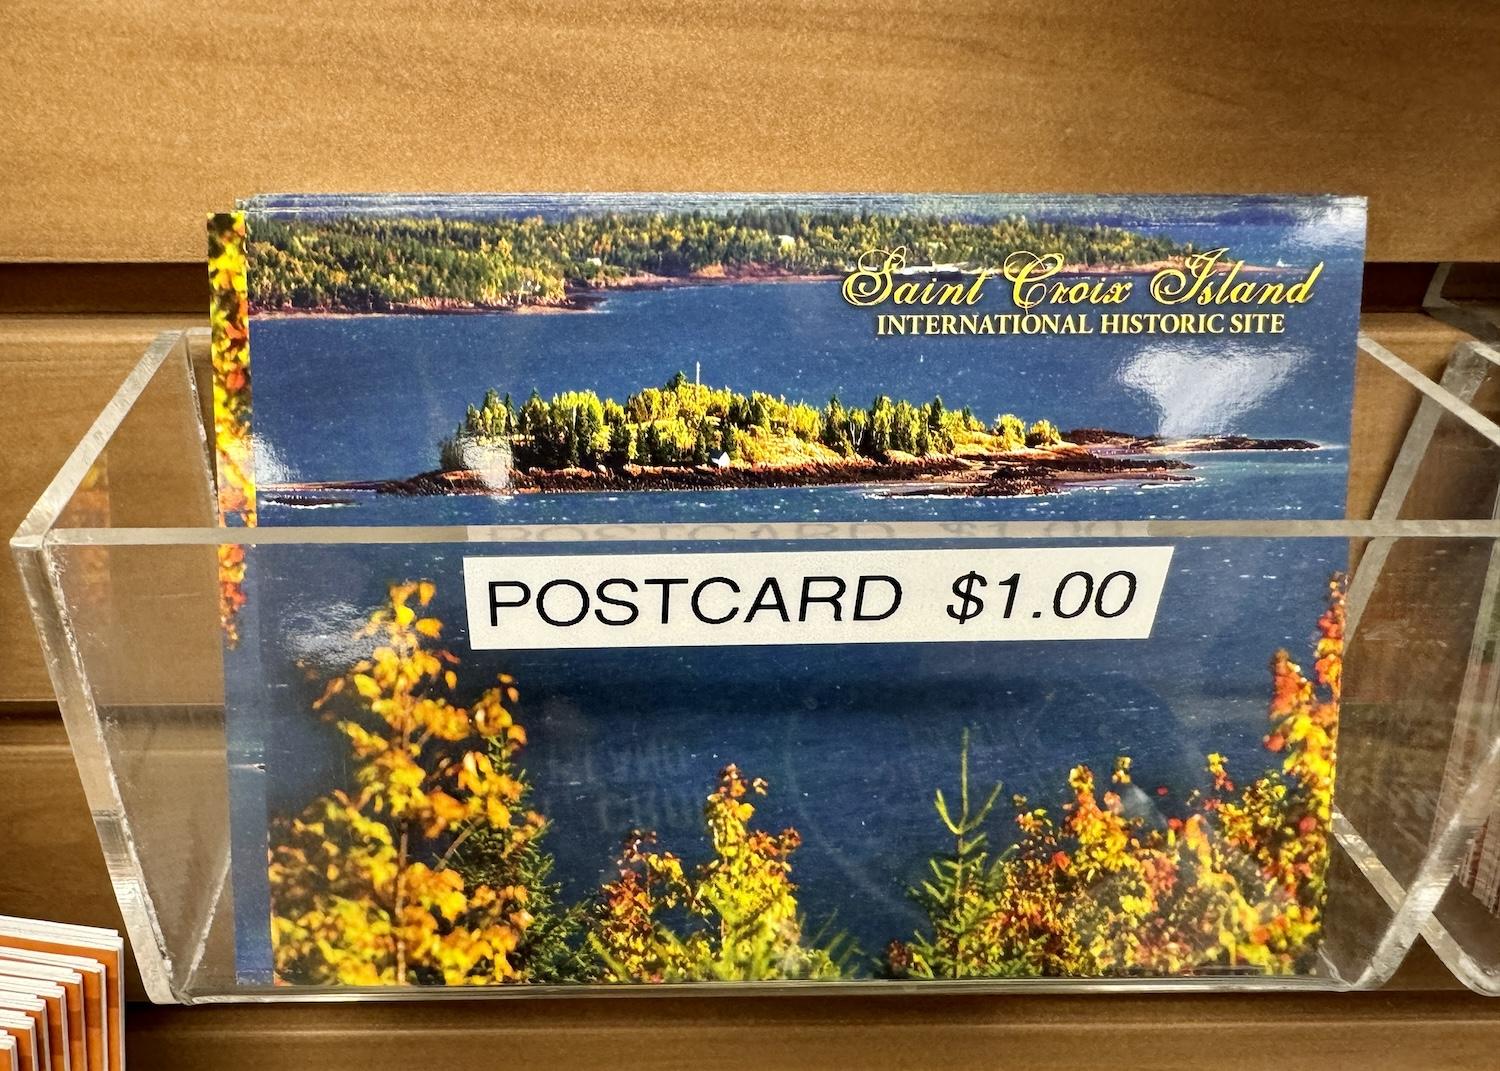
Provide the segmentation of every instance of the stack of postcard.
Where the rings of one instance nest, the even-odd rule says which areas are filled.
[[[237,526],[361,526],[353,541],[228,543],[219,550],[232,799],[233,905],[240,984],[320,986],[759,982],[1300,973],[1313,969],[1322,933],[1343,641],[1344,539],[1242,537],[1235,524],[1345,518],[1365,202],[1345,197],[1075,197],[632,194],[563,196],[258,197],[210,221],[219,503],[230,540]]]
[[[124,1066],[123,995],[123,941],[116,931],[0,916],[0,1071],[120,1071]]]

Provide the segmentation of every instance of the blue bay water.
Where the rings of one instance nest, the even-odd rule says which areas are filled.
[[[291,317],[256,320],[252,329],[254,424],[259,483],[403,478],[438,467],[438,445],[490,386],[521,401],[535,388],[545,396],[583,387],[620,400],[644,386],[664,384],[679,369],[710,385],[762,391],[820,405],[836,394],[848,404],[866,405],[879,393],[921,402],[939,393],[950,408],[969,406],[986,422],[1003,412],[1051,420],[1062,428],[1101,427],[1138,434],[1236,433],[1260,437],[1301,437],[1334,446],[1347,445],[1353,368],[1352,320],[1309,307],[1290,311],[1286,336],[876,336],[874,313],[845,304],[831,281],[690,287],[614,294],[597,311],[530,315]],[[559,503],[540,508],[520,498],[501,502],[521,521],[549,516]],[[987,292],[983,312],[1014,312],[999,289]],[[326,511],[312,523],[359,523],[348,511]],[[446,514],[474,508],[489,517],[496,505],[455,500]],[[1324,501],[1325,515],[1342,516],[1342,493]],[[1125,310],[1150,311],[1149,299],[1137,294]],[[261,523],[300,523],[271,509]],[[1329,304],[1349,297],[1330,285]]]

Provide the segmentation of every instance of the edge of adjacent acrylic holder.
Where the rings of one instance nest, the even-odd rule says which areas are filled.
[[[1435,318],[1471,335],[1481,342],[1460,344],[1459,350],[1465,349],[1495,365],[1500,365],[1500,351],[1485,343],[1500,343],[1500,322],[1462,303],[1446,298],[1443,293],[1453,267],[1453,263],[1441,263],[1435,272],[1423,300],[1423,310]],[[1500,996],[1500,964],[1487,966],[1474,957],[1446,927],[1437,912],[1443,893],[1439,894],[1421,930],[1422,937],[1457,979],[1474,991],[1489,996]],[[1486,821],[1496,817],[1496,805],[1500,797],[1500,757],[1492,748],[1474,791],[1456,805],[1460,813],[1471,810],[1466,817],[1472,826],[1455,862],[1455,875],[1450,879],[1449,887],[1469,891],[1458,879],[1456,872],[1475,835],[1482,829]],[[1475,712],[1480,715],[1487,709],[1492,719],[1500,723],[1500,701],[1491,695],[1487,706]],[[1500,500],[1496,501],[1496,516],[1500,518]],[[1500,917],[1496,917],[1495,925],[1500,928]]]
[[[1500,788],[1500,739],[1491,728],[1479,734],[1489,745],[1472,760],[1467,777],[1447,777],[1440,790],[1436,836],[1411,884],[1402,887],[1347,817],[1335,808],[1333,833],[1343,849],[1395,914],[1375,954],[1354,988],[1370,988],[1386,981],[1418,934],[1431,935],[1435,950],[1456,956],[1460,949],[1438,922],[1433,912],[1454,878],[1462,856]],[[1439,383],[1418,374],[1382,345],[1361,334],[1360,351],[1380,361],[1421,391],[1424,395],[1373,513],[1374,518],[1396,518],[1414,483],[1419,465],[1443,416],[1454,415],[1497,444],[1496,425],[1468,405],[1488,374],[1500,371],[1500,352],[1478,340],[1458,343]],[[1494,616],[1500,585],[1500,548],[1493,546],[1475,620],[1489,625],[1476,628],[1458,703],[1457,726],[1471,725],[1487,711],[1495,711],[1500,692],[1500,676],[1480,674],[1474,654],[1494,635]],[[1350,646],[1357,642],[1360,616],[1392,546],[1389,540],[1376,539],[1369,547],[1351,583],[1346,637]],[[1500,501],[1497,497],[1492,516],[1500,521]]]

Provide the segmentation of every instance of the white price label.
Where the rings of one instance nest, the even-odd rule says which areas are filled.
[[[1174,549],[1169,546],[1104,546],[1100,547],[614,555],[465,558],[464,571],[470,646],[475,650],[1046,640],[1119,640],[1149,638]]]

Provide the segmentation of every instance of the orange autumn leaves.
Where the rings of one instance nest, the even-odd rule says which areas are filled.
[[[1280,769],[1267,772],[1237,793],[1221,755],[1207,756],[1211,788],[1186,800],[1182,815],[1155,822],[1155,807],[1132,783],[1128,758],[1118,760],[1109,788],[1100,793],[1093,771],[1081,765],[1068,774],[1072,798],[1057,815],[1016,796],[1015,843],[993,861],[975,845],[973,828],[960,835],[953,852],[932,862],[933,878],[912,892],[929,923],[912,941],[895,941],[887,951],[886,969],[898,977],[951,977],[1153,975],[1231,971],[1281,974],[1307,969],[1319,938],[1325,897],[1345,619],[1343,583],[1337,577],[1329,585],[1329,607],[1321,618],[1311,680],[1284,650],[1273,656],[1268,750],[1284,757]],[[940,812],[950,831],[957,831],[939,796]],[[967,808],[967,746],[963,764],[965,812]]]
[[[533,981],[668,982],[839,978],[850,975],[853,953],[844,940],[806,933],[791,862],[802,841],[796,829],[755,829],[756,801],[768,786],[728,765],[703,806],[709,852],[695,864],[661,846],[650,832],[632,831],[611,878],[586,905],[562,909],[535,847],[549,823],[526,804],[529,787],[512,762],[527,740],[513,713],[518,690],[505,674],[467,707],[454,702],[456,657],[441,647],[442,623],[429,613],[434,587],[426,582],[396,584],[360,634],[371,652],[329,683],[317,703],[348,744],[351,782],[273,827],[270,855],[275,966],[278,980],[304,984],[490,984]],[[1001,788],[970,799],[967,735],[956,803],[938,792],[934,804],[952,840],[912,894],[926,921],[911,940],[891,942],[876,970],[900,978],[1288,973],[1309,969],[1322,926],[1343,654],[1344,594],[1336,578],[1320,621],[1311,678],[1284,650],[1272,658],[1267,748],[1280,764],[1238,789],[1221,754],[1206,756],[1207,787],[1165,811],[1133,783],[1130,759],[1119,758],[1105,787],[1085,765],[1069,771],[1069,802],[1053,810],[1013,796],[1013,828],[995,851],[987,831]],[[540,972],[535,945],[544,934],[569,967],[566,977]],[[469,850],[482,843],[487,862],[474,868]],[[578,940],[554,923],[586,928]]]
[[[337,726],[350,743],[362,798],[374,803],[378,812],[419,827],[424,838],[438,838],[460,823],[482,820],[494,828],[508,828],[523,787],[518,780],[499,770],[488,752],[468,747],[455,752],[442,751],[442,744],[466,744],[495,739],[511,750],[525,744],[524,730],[515,723],[505,704],[519,698],[512,679],[504,674],[468,708],[454,705],[443,693],[456,687],[455,657],[446,651],[425,649],[421,641],[440,637],[442,625],[436,618],[418,615],[435,594],[432,583],[394,586],[389,605],[373,615],[364,635],[381,641],[370,658],[358,662],[345,676],[333,679],[314,708],[320,709],[349,686],[358,694],[363,710],[375,717],[339,719]]]

